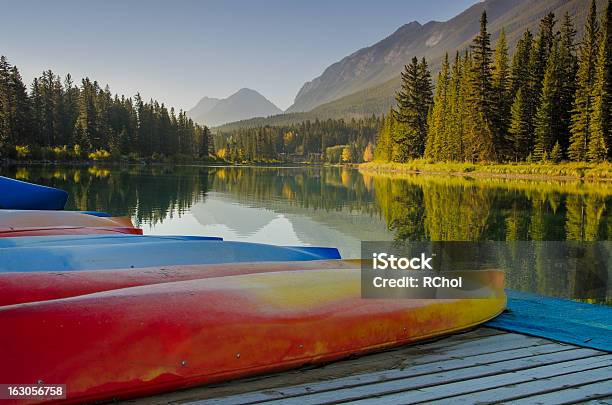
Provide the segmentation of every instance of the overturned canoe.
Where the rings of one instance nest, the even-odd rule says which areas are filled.
[[[166,283],[127,288],[63,299],[0,307],[0,320],[4,333],[0,334],[0,356],[9,367],[0,367],[0,380],[10,384],[63,383],[67,385],[67,402],[76,403],[125,398],[171,390],[329,361],[463,330],[493,318],[503,310],[506,302],[501,283],[491,287],[489,299],[420,300],[360,298],[360,270],[322,270],[269,272]]]
[[[45,186],[30,183],[0,176],[0,209],[46,210],[63,210],[69,195],[65,191]]]
[[[55,236],[24,238],[0,238],[0,272],[59,272],[151,267],[158,266],[252,262],[281,261],[301,261],[331,259],[340,259],[340,254],[336,248],[278,246],[254,243],[223,241],[217,238],[199,237],[174,237],[115,235],[90,235],[81,237],[74,236],[66,237]]]
[[[55,211],[33,210],[22,211],[20,210],[0,210],[0,228],[48,227],[68,226],[89,227],[135,227],[129,217],[110,217],[103,213],[78,212],[72,211]]]
[[[130,227],[100,227],[66,226],[59,226],[55,227],[24,227],[0,228],[0,238],[7,237],[49,236],[64,235],[78,235],[101,234],[123,234],[142,235],[143,233],[142,229]]]

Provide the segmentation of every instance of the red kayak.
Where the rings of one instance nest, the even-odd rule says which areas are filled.
[[[309,364],[316,364],[464,330],[493,318],[504,309],[503,274],[494,271],[488,272],[494,279],[488,299],[444,299],[440,300],[390,299],[360,299],[360,271],[356,269],[312,270],[306,271],[281,271],[219,277],[131,287],[61,299],[0,307],[0,353],[4,366],[0,368],[0,381],[7,384],[66,384],[67,403],[77,403],[121,399],[293,368]]]
[[[0,237],[13,237],[36,236],[74,235],[97,234],[123,234],[142,235],[143,233],[142,229],[130,227],[96,227],[74,226],[57,226],[53,227],[0,227]]]
[[[30,272],[0,273],[0,306],[64,298],[130,287],[180,281],[246,274],[286,271],[301,271],[321,269],[358,269],[360,265],[360,260],[317,260],[313,261],[275,262],[240,263],[205,265],[179,265],[129,269],[61,272]]]

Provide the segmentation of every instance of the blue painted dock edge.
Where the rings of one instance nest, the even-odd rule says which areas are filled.
[[[573,345],[612,352],[612,307],[608,306],[584,303],[564,299],[540,296],[536,294],[507,290],[508,302],[508,310],[485,325],[491,327],[508,331],[546,338],[552,340]]]

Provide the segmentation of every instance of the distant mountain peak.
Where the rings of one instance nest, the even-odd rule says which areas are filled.
[[[209,126],[216,126],[231,122],[257,117],[265,117],[282,113],[280,109],[257,91],[249,88],[242,88],[224,99],[219,99],[204,97],[198,102],[198,104],[188,111],[188,116],[198,123]]]
[[[255,93],[261,95],[260,93],[255,90],[248,88],[244,87],[240,89],[233,95],[247,93]]]

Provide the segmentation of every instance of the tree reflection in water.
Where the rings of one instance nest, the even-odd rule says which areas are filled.
[[[129,166],[49,166],[1,167],[0,174],[64,189],[70,194],[68,209],[105,211],[117,215],[130,215],[138,225],[155,225],[186,213],[196,203],[205,201],[207,193],[212,191],[229,196],[237,203],[267,208],[280,213],[299,213],[322,223],[333,217],[341,218],[342,225],[333,224],[340,232],[369,241],[373,236],[363,225],[375,220],[388,229],[388,239],[421,241],[426,240],[475,241],[487,240],[508,241],[548,240],[609,241],[612,236],[612,184],[594,183],[469,178],[453,176],[398,175],[379,175],[342,167],[267,168],[263,167]],[[609,303],[612,298],[610,272],[584,269],[559,274],[558,270],[546,266],[535,251],[533,260],[507,276],[508,287],[545,294]]]

